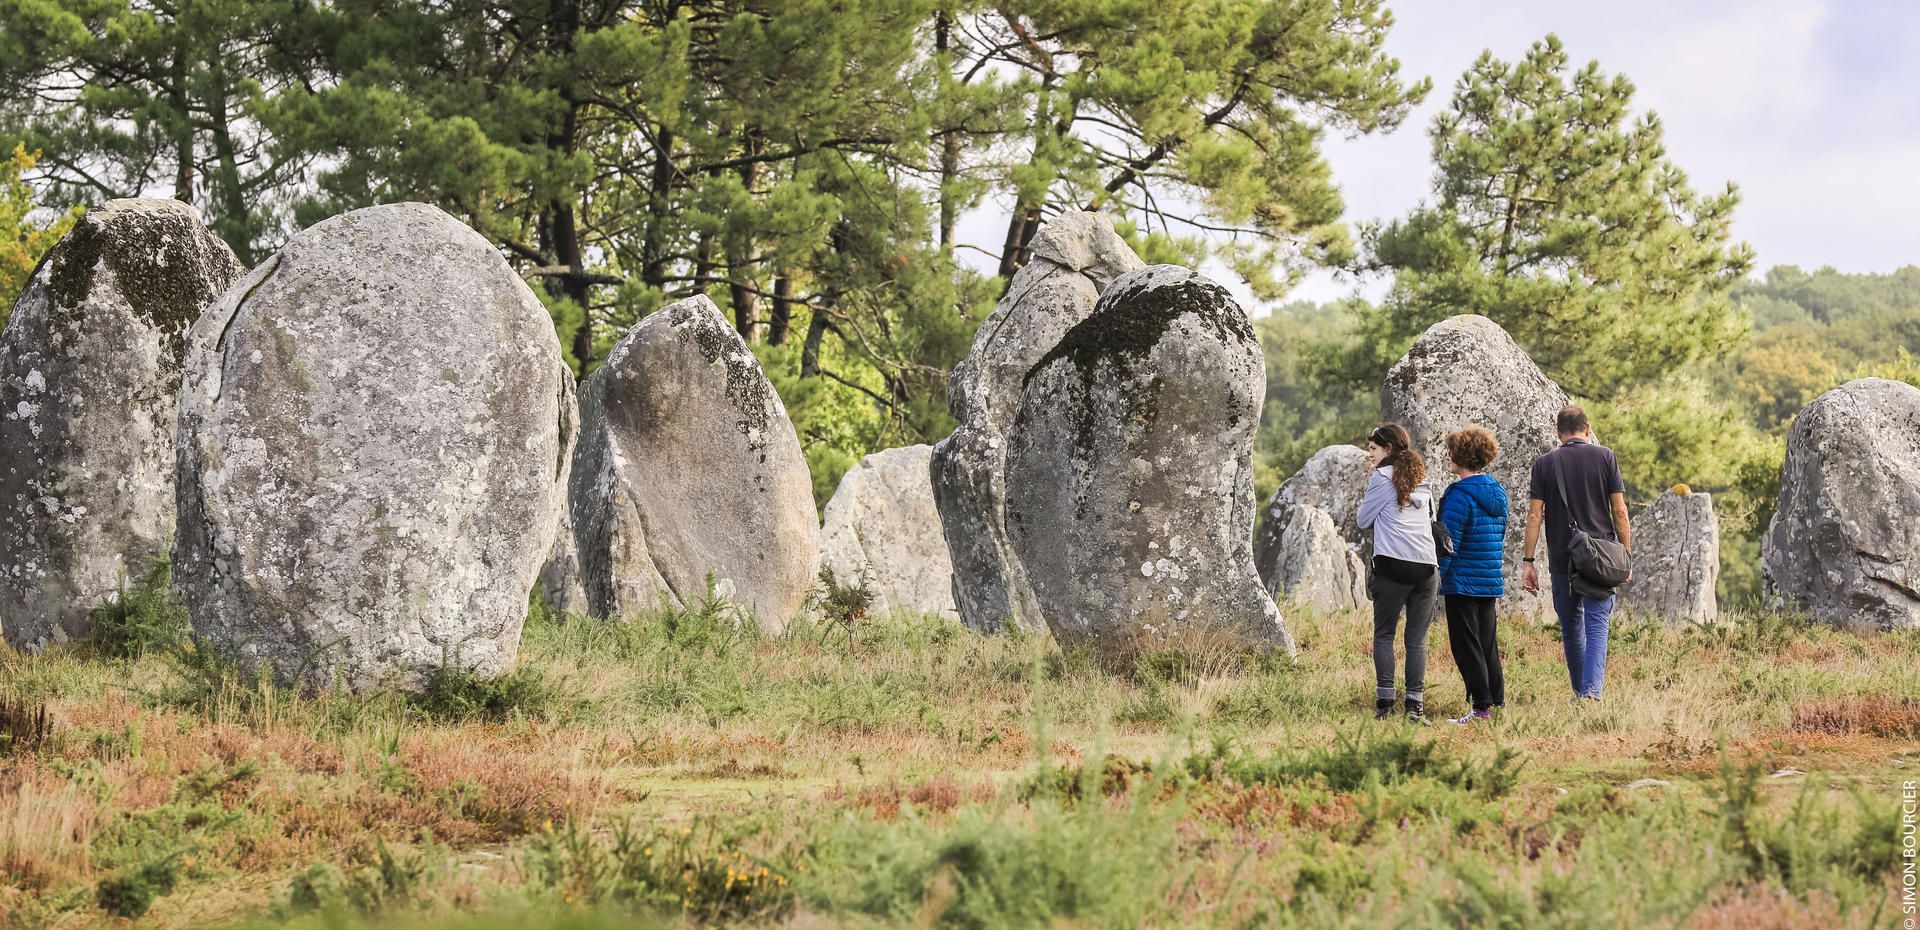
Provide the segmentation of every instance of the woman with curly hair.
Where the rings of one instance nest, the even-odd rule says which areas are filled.
[[[1485,428],[1469,427],[1448,434],[1444,440],[1451,468],[1458,479],[1448,487],[1439,504],[1439,517],[1452,543],[1452,553],[1440,559],[1439,565],[1450,649],[1465,683],[1472,710],[1451,722],[1464,725],[1491,717],[1491,708],[1504,705],[1504,682],[1496,631],[1496,604],[1504,594],[1503,548],[1508,523],[1509,497],[1501,483],[1483,472],[1499,453],[1497,438]]]
[[[1423,458],[1411,448],[1409,432],[1398,423],[1386,423],[1368,435],[1370,479],[1356,513],[1359,528],[1372,531],[1374,556],[1369,585],[1373,600],[1374,631],[1372,652],[1376,675],[1376,719],[1385,719],[1393,713],[1395,695],[1395,634],[1403,610],[1405,614],[1405,712],[1409,722],[1424,725],[1424,679],[1428,634],[1436,603],[1438,587],[1436,547],[1432,526],[1431,498]]]

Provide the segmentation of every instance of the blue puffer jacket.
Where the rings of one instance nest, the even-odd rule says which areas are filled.
[[[1504,597],[1503,550],[1509,510],[1509,495],[1497,480],[1485,474],[1477,474],[1455,481],[1442,496],[1439,515],[1453,542],[1455,554],[1440,559],[1441,593],[1469,597]]]

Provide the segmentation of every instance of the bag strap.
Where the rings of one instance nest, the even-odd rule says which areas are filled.
[[[1564,475],[1564,470],[1560,459],[1555,457],[1553,453],[1549,453],[1555,475],[1555,483],[1562,499],[1565,521],[1569,530],[1577,530],[1577,525],[1574,521]],[[1567,447],[1563,444],[1556,452]]]

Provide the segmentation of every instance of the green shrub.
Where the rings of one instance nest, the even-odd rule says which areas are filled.
[[[95,899],[100,908],[115,916],[134,919],[145,915],[157,899],[173,892],[180,876],[178,865],[180,854],[176,852],[143,863],[131,869],[100,880],[96,887]]]
[[[186,610],[171,594],[170,561],[163,556],[129,588],[123,585],[109,600],[89,612],[89,628],[82,641],[82,646],[95,655],[113,658],[136,658],[173,648],[186,636],[189,626]]]
[[[559,689],[537,667],[523,665],[504,675],[483,677],[450,661],[434,671],[422,691],[407,698],[409,706],[429,720],[437,722],[455,722],[474,719],[496,721],[518,718],[544,719],[563,698]]]

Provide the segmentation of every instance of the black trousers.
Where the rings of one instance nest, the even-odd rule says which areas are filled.
[[[1469,698],[1475,710],[1486,710],[1493,706],[1504,705],[1504,680],[1496,632],[1496,599],[1447,595],[1444,599],[1451,653],[1462,675]]]

